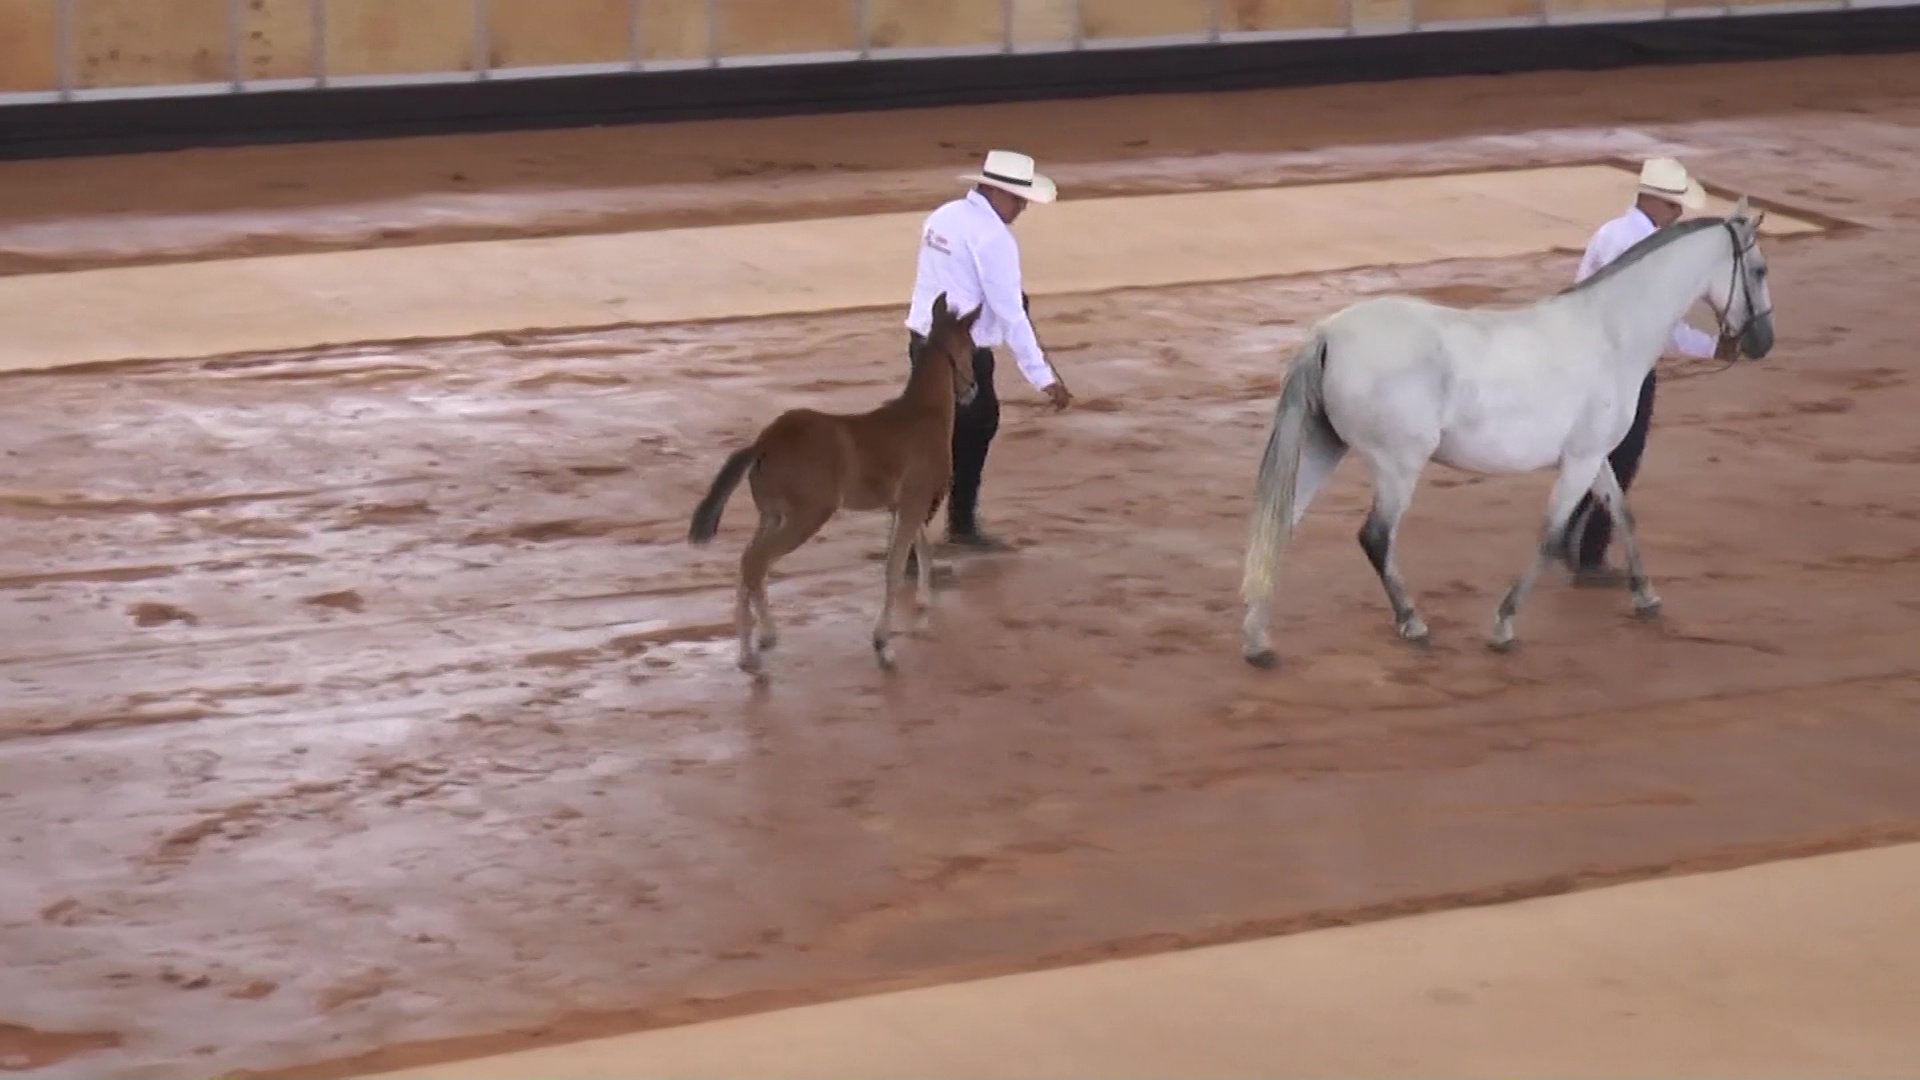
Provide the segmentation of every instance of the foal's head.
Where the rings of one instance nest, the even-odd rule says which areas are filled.
[[[971,332],[982,311],[983,304],[964,314],[956,314],[948,306],[944,291],[934,300],[931,326],[927,335],[927,343],[921,363],[943,363],[950,366],[955,402],[962,406],[969,404],[977,392],[972,356],[975,348]]]

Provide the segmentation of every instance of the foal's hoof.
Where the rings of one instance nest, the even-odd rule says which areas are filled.
[[[1251,666],[1258,669],[1267,670],[1274,669],[1278,664],[1277,654],[1273,649],[1269,648],[1245,654],[1243,659]]]
[[[737,666],[742,671],[757,676],[764,675],[764,665],[758,653],[742,653],[737,660]]]
[[[881,639],[874,639],[873,646],[876,661],[881,670],[891,672],[895,670],[895,660],[893,650],[889,642]]]

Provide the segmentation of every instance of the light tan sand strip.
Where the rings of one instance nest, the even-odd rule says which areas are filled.
[[[705,1077],[1596,1076],[1911,1076],[1920,1056],[1920,845],[1904,845],[1206,949],[896,993],[391,1074],[397,1077]]]
[[[367,341],[466,336],[494,331],[767,316],[905,304],[921,212],[746,225],[324,253],[0,278],[0,371],[119,360],[178,358]],[[1068,201],[1032,211],[1019,222],[1030,290],[1040,295],[1231,280],[1453,258],[1505,257],[1580,246],[1593,227],[1628,203],[1633,178],[1612,166],[1592,165],[1217,192]],[[1819,231],[1813,223],[1771,213],[1767,222],[1774,233]]]

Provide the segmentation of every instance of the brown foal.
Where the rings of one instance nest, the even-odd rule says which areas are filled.
[[[892,614],[910,550],[917,551],[918,623],[923,625],[932,602],[931,561],[925,530],[951,481],[951,443],[956,405],[970,401],[974,393],[972,328],[981,307],[959,316],[949,310],[944,292],[935,302],[926,346],[899,396],[862,414],[832,414],[809,409],[788,410],[765,427],[752,444],[729,455],[693,515],[688,540],[702,546],[715,536],[728,498],[746,476],[759,516],[757,530],[742,555],[735,610],[739,667],[754,674],[762,673],[761,653],[774,647],[778,636],[767,603],[766,578],[773,564],[814,536],[841,509],[891,511],[892,519],[881,611],[873,630],[872,647],[881,669],[893,670]]]

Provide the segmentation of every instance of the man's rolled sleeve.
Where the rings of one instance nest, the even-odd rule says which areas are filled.
[[[990,311],[1005,329],[1005,339],[1023,376],[1037,389],[1044,391],[1058,380],[1040,345],[1025,308],[1017,245],[1008,234],[983,244],[976,254],[984,299]]]

